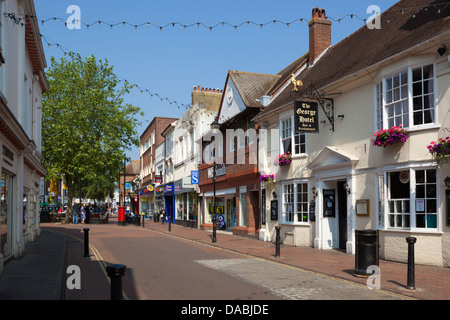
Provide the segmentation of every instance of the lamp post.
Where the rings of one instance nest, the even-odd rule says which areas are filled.
[[[214,203],[213,212],[213,220],[212,218],[213,226],[213,232],[212,241],[214,244],[217,240],[216,235],[216,210],[217,206],[216,199],[216,160],[215,158],[216,154],[215,145],[214,148],[214,156],[213,177],[213,199]],[[215,119],[211,125],[212,132],[215,136],[218,130],[220,125],[217,121],[217,119]],[[214,143],[216,143],[216,141],[214,138]]]

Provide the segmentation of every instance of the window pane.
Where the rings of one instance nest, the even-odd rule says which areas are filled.
[[[424,66],[423,69],[423,79],[428,79],[433,77],[433,65],[427,65],[429,66]]]
[[[423,185],[417,185],[416,188],[416,198],[425,198],[425,186]]]
[[[292,152],[291,147],[291,138],[286,138],[288,139],[283,140],[283,151],[284,153],[291,152]]]
[[[434,92],[433,87],[433,80],[428,80],[423,82],[423,93],[426,94],[432,93]]]
[[[417,96],[422,95],[422,82],[418,82],[413,84],[413,96]]]
[[[413,82],[418,81],[422,79],[422,69],[420,66],[419,68],[413,69]]]
[[[419,112],[414,112],[413,116],[414,124],[417,125],[425,123],[423,121],[423,114],[420,110]]]
[[[427,228],[437,228],[437,215],[435,214],[431,214],[427,215]]]

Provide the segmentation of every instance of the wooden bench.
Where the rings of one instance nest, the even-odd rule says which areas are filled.
[[[92,224],[104,224],[108,223],[109,219],[109,214],[110,213],[106,212],[102,215],[99,214],[91,214],[89,223]],[[98,216],[96,217],[95,215],[96,215]]]

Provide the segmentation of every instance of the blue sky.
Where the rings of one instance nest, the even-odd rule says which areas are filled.
[[[308,51],[308,22],[311,18],[311,12],[314,7],[324,8],[330,18],[336,20],[345,17],[341,22],[332,21],[332,45],[337,43],[363,26],[364,22],[357,18],[352,19],[346,14],[354,14],[363,19],[371,17],[366,8],[376,4],[383,12],[398,1],[394,0],[373,1],[367,0],[336,1],[330,0],[272,0],[190,0],[139,1],[135,0],[88,0],[35,0],[36,13],[39,19],[57,17],[66,21],[71,14],[65,12],[70,5],[76,5],[80,8],[82,21],[87,24],[100,20],[113,24],[125,21],[134,25],[149,21],[157,25],[164,25],[175,22],[187,25],[198,22],[210,26],[224,21],[232,25],[238,25],[243,22],[252,21],[258,24],[274,21],[293,22],[289,27],[281,23],[270,23],[262,27],[246,23],[236,29],[227,25],[219,25],[211,31],[207,28],[194,26],[185,29],[178,25],[166,27],[161,30],[153,25],[138,27],[117,25],[112,28],[103,24],[70,30],[59,20],[40,23],[40,32],[51,43],[58,43],[67,51],[79,52],[83,56],[94,54],[97,58],[107,59],[119,77],[180,104],[189,105],[193,86],[223,89],[228,70],[236,70],[262,73],[275,74]],[[155,116],[180,117],[186,109],[175,105],[135,89],[126,97],[126,101],[140,107],[145,114],[141,126],[137,129],[139,136]],[[48,47],[44,42],[44,48],[49,66],[51,56],[62,57],[64,52],[55,46]],[[133,159],[139,159],[138,149],[134,148],[126,154]],[[298,22],[300,18],[306,19],[302,23]]]

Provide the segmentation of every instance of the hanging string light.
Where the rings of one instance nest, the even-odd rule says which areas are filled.
[[[111,29],[119,25],[132,27],[136,30],[144,26],[148,28],[154,27],[162,31],[164,28],[180,26],[185,30],[194,26],[201,27],[208,29],[211,31],[220,26],[224,27],[226,26],[234,28],[236,30],[243,26],[259,26],[261,30],[264,26],[271,25],[284,25],[288,27],[296,23],[308,22],[310,20],[303,18],[299,18],[291,21],[285,21],[273,19],[263,23],[246,20],[238,24],[234,24],[224,21],[211,25],[206,24],[202,22],[197,22],[189,24],[185,24],[178,22],[172,22],[160,25],[154,23],[150,21],[143,22],[138,24],[125,21],[114,23],[109,23],[103,20],[99,20],[89,23],[82,21],[81,22],[88,30],[90,26],[99,25],[103,25],[107,26]],[[443,2],[441,3],[436,3],[420,6],[396,9],[389,9],[388,11],[392,13],[397,13],[401,15],[408,13],[414,18],[421,10],[427,11],[431,8],[435,9],[436,14],[441,14],[450,4],[450,2]],[[326,16],[327,19],[340,23],[348,19],[352,20],[356,19],[366,23],[367,19],[361,17],[354,13],[348,13],[339,18],[334,18],[331,16]],[[59,17],[53,17],[42,19],[36,16],[28,16],[32,19],[35,19],[42,24],[49,22],[54,22],[58,21],[67,26],[67,21]],[[12,14],[19,22],[22,20],[15,15]]]
[[[125,27],[127,25],[132,27],[136,30],[144,25],[148,28],[152,26],[162,30],[170,26],[181,26],[185,30],[194,26],[207,28],[211,31],[219,26],[223,27],[228,26],[236,29],[245,25],[250,26],[259,26],[261,29],[265,26],[270,24],[274,25],[278,24],[285,25],[288,29],[291,24],[306,21],[306,22],[310,20],[304,18],[300,18],[287,22],[275,19],[262,23],[255,22],[250,20],[246,20],[237,25],[224,21],[212,25],[208,25],[202,22],[197,22],[189,24],[184,24],[177,22],[171,22],[163,25],[159,25],[149,21],[137,24],[123,21],[112,24],[102,20],[98,20],[91,23],[76,20],[76,22],[81,22],[88,30],[90,26],[106,24],[111,30],[116,26],[121,25]],[[387,10],[392,13],[398,13],[399,15],[403,15],[408,12],[413,14],[410,16],[414,19],[421,10],[427,11],[431,8],[435,9],[436,14],[441,14],[450,4],[450,2],[443,2],[439,3],[434,3],[422,6],[394,9]],[[366,23],[367,19],[361,17],[353,13],[349,13],[337,19],[327,15],[327,19],[340,23],[346,19],[350,18],[351,20],[356,19]],[[35,19],[43,25],[48,22],[60,22],[67,26],[67,22],[65,19],[58,17],[53,17],[42,19],[36,16],[26,16],[31,19]],[[12,19],[17,24],[25,25],[22,21],[24,19],[13,13],[5,13],[5,15]]]
[[[129,81],[125,79],[118,77],[118,81],[119,83],[123,82],[129,84],[134,88],[135,88],[144,94],[144,93],[150,95],[150,97],[155,97],[160,98],[161,102],[167,101],[171,106],[174,105],[178,107],[178,109],[183,108],[187,109],[192,105],[190,104],[179,103],[175,100],[173,100],[168,97],[163,96],[156,92],[154,92],[146,88],[144,88],[137,84]],[[66,49],[60,44],[48,39],[48,38],[41,34],[40,35],[41,39],[46,43],[48,47],[55,47],[61,50],[66,57],[67,54],[74,53],[71,51]]]

